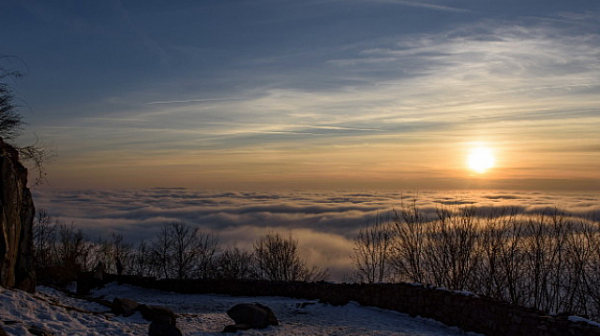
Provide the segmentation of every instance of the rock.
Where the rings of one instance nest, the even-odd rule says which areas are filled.
[[[103,281],[94,277],[94,272],[80,272],[76,279],[77,287],[76,291],[78,295],[89,295],[92,289],[101,288],[105,285]]]
[[[235,321],[236,325],[248,325],[252,328],[257,329],[265,328],[271,325],[275,326],[279,324],[275,315],[269,307],[256,303],[252,304],[239,304],[227,311],[227,314]]]
[[[144,319],[148,321],[171,325],[176,326],[176,316],[174,312],[169,309],[162,307],[142,304],[137,307],[138,311],[140,311]]]
[[[300,308],[304,308],[310,305],[314,305],[317,303],[315,302],[301,302],[303,303],[298,303],[297,302],[296,307]]]
[[[3,330],[2,326],[0,326],[0,336],[8,336],[8,335],[4,329]]]
[[[223,333],[234,333],[238,331],[239,330],[248,330],[253,328],[249,325],[245,324],[237,324],[235,325],[230,325],[226,326],[222,332]]]
[[[154,321],[150,324],[148,336],[182,336],[181,332],[175,325],[169,324]]]
[[[128,317],[134,314],[139,305],[136,301],[124,298],[115,298],[111,305],[111,312],[116,315],[123,315],[124,317]]]
[[[319,300],[319,303],[329,304],[333,306],[343,306],[349,303],[348,299],[339,295],[328,295],[328,296]]]
[[[31,292],[35,291],[36,282],[33,251],[33,222],[35,210],[30,190],[27,187],[27,169],[19,162],[18,153],[13,147],[3,142],[0,137],[0,286],[7,288],[17,288]]]
[[[37,336],[52,336],[55,334],[51,332],[36,326],[30,326],[29,325],[28,330],[32,335]]]

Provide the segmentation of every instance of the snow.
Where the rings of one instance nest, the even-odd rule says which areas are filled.
[[[292,336],[311,335],[391,335],[432,336],[465,335],[464,331],[446,326],[436,321],[420,318],[412,318],[405,314],[371,307],[364,307],[354,303],[337,307],[312,301],[279,297],[235,297],[220,295],[184,295],[112,283],[92,293],[94,297],[111,301],[116,297],[132,299],[145,304],[164,306],[176,312],[178,316],[177,325],[186,336],[220,334],[225,325],[234,324],[225,311],[239,303],[260,303],[270,307],[275,313],[280,322],[280,326],[274,326],[261,330],[238,331],[236,335],[288,335]],[[0,320],[4,322],[3,326],[9,335],[33,335],[27,330],[29,326],[36,326],[60,335],[147,335],[150,324],[137,313],[127,318],[114,316],[105,306],[85,300],[73,298],[51,288],[40,286],[37,294],[30,294],[20,291],[0,288]]]
[[[460,290],[456,290],[458,291],[452,291],[455,293],[460,294],[464,296],[474,297],[478,298],[480,296],[472,292],[468,291]]]
[[[32,295],[22,291],[0,288],[0,318],[4,323],[3,327],[9,335],[20,336],[32,335],[28,330],[29,325],[53,332],[57,335],[146,335],[147,326],[131,323],[125,323],[111,319],[110,315],[102,313],[107,311],[106,307],[82,300],[72,299],[53,289],[38,286],[39,293]]]
[[[573,322],[583,322],[600,328],[600,323],[581,317],[577,316],[569,316],[568,319]]]

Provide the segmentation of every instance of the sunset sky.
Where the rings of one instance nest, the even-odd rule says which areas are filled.
[[[475,188],[600,190],[600,3],[596,0],[506,0],[373,0],[125,1],[46,1],[24,0],[5,3],[0,13],[0,54],[16,57],[1,59],[1,66],[22,71],[26,77],[12,84],[27,125],[19,143],[28,144],[38,137],[43,145],[55,150],[56,158],[46,166],[49,188],[127,188],[180,187],[230,190],[251,189],[378,189],[470,189]],[[490,162],[469,163],[475,153]]]

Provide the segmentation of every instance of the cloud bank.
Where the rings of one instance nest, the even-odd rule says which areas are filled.
[[[302,255],[310,265],[329,267],[335,279],[340,280],[351,270],[353,241],[358,231],[374,221],[377,216],[387,217],[391,211],[414,202],[428,215],[433,217],[436,210],[442,207],[457,209],[461,206],[471,206],[477,209],[477,214],[484,215],[492,210],[512,209],[521,214],[538,214],[547,212],[555,207],[562,209],[566,215],[593,220],[600,220],[600,197],[593,194],[483,191],[473,192],[460,191],[388,192],[232,192],[220,193],[182,189],[156,189],[109,191],[90,190],[78,191],[37,190],[34,195],[37,208],[46,210],[52,217],[81,228],[90,238],[107,237],[113,232],[121,233],[129,242],[152,239],[156,235],[161,224],[168,221],[182,221],[188,224],[211,230],[217,234],[222,246],[234,246],[249,250],[256,239],[264,234],[275,232],[298,239]]]

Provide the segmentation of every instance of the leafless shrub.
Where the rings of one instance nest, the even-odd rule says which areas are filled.
[[[165,278],[175,278],[179,279],[196,278],[208,278],[212,276],[213,268],[213,260],[215,255],[218,250],[218,242],[216,238],[212,233],[201,231],[197,228],[193,228],[181,222],[169,222],[163,224],[151,246],[151,253],[154,267],[157,269],[156,273]]]
[[[129,270],[127,274],[133,275],[141,277],[152,276],[157,276],[154,272],[152,260],[148,257],[152,256],[152,252],[149,245],[143,240],[138,243],[136,247],[132,249]]]
[[[19,159],[25,162],[30,162],[37,173],[35,184],[42,184],[45,180],[45,175],[44,164],[54,156],[54,152],[39,145],[38,141],[31,145],[23,146],[16,145],[13,140],[21,134],[22,128],[24,123],[17,104],[15,104],[15,97],[11,86],[7,83],[9,78],[18,79],[22,78],[21,72],[4,67],[0,64],[0,140],[10,142],[19,154]],[[0,55],[0,61],[11,59],[18,59],[14,57]]]
[[[21,131],[21,127],[23,123],[21,114],[18,111],[17,107],[14,102],[14,96],[12,92],[12,88],[5,82],[10,78],[17,79],[22,77],[22,74],[18,71],[5,68],[0,66],[0,138],[9,139],[13,139],[19,135]],[[0,60],[8,57],[5,56],[0,56]]]
[[[585,223],[586,230],[584,232],[585,239],[589,247],[589,259],[586,267],[586,271],[583,276],[583,290],[587,296],[588,316],[593,316],[600,320],[600,221],[597,221],[593,224]]]
[[[395,240],[392,249],[392,265],[400,280],[408,281],[418,283],[424,282],[424,255],[425,251],[426,227],[427,220],[419,210],[414,200],[411,206],[402,206],[399,212],[394,210],[394,218]]]
[[[391,226],[390,221],[384,221],[379,215],[373,224],[360,230],[354,241],[354,249],[352,257],[356,272],[356,277],[359,282],[373,283],[378,282],[388,282],[392,281],[391,251],[393,246],[394,236]]]
[[[200,245],[197,235],[198,230],[190,227],[180,222],[167,223],[169,233],[172,237],[172,256],[174,271],[176,278],[181,279],[190,277],[195,265],[196,257],[199,255]]]
[[[81,271],[86,271],[89,264],[93,248],[81,230],[77,230],[73,224],[69,225],[64,224],[57,220],[53,220],[46,211],[40,210],[35,218],[33,228],[33,238],[34,254],[36,265],[36,271],[42,280],[51,280],[50,277],[57,281],[62,282],[74,280]]]
[[[125,274],[129,274],[132,268],[134,248],[132,244],[125,242],[123,235],[113,232],[112,232],[109,239],[100,238],[96,242],[92,242],[90,264],[94,265],[94,267],[101,262],[106,272],[115,274],[118,273],[117,264],[120,264],[125,271]]]
[[[474,209],[470,207],[466,207],[459,210],[458,214],[448,209],[442,208],[438,209],[437,214],[438,218],[430,224],[430,228],[428,232],[428,247],[425,254],[426,262],[430,267],[430,273],[434,274],[436,280],[435,284],[444,287],[455,290],[463,290],[467,288],[467,284],[471,282],[473,276],[473,272],[479,264],[479,256],[476,249],[479,237],[479,233],[474,222]]]
[[[172,261],[171,257],[172,243],[173,238],[170,234],[168,224],[163,224],[151,244],[150,249],[151,255],[150,255],[152,267],[156,276],[168,279],[171,274]]]
[[[254,245],[254,251],[257,273],[260,278],[273,281],[322,281],[327,275],[327,271],[321,271],[317,268],[308,269],[299,254],[298,246],[298,242],[291,237],[284,238],[277,234],[267,234],[256,241]]]
[[[557,209],[550,209],[538,215],[517,215],[514,209],[491,209],[489,213],[477,214],[473,208],[438,208],[437,218],[426,218],[414,203],[395,213],[392,245],[388,252],[388,257],[378,256],[372,260],[391,259],[395,274],[391,277],[399,280],[432,284],[454,290],[466,290],[489,296],[515,304],[532,307],[549,312],[567,312],[600,319],[600,223],[596,220],[584,220],[567,217]],[[360,253],[375,256],[373,247],[376,235],[366,236],[370,231],[362,230],[357,238],[365,252]],[[376,261],[354,265],[357,272],[372,271],[367,265],[377,265]]]
[[[44,210],[39,210],[33,223],[33,236],[34,256],[35,262],[38,268],[50,265],[54,263],[53,256],[53,251],[57,236],[57,226],[48,213]]]
[[[254,257],[251,251],[243,251],[236,247],[229,247],[222,252],[216,259],[216,266],[217,278],[232,280],[250,279],[256,277],[256,271],[254,265]]]
[[[330,277],[329,269],[325,268],[321,268],[316,266],[314,266],[311,268],[306,270],[306,272],[304,276],[301,280],[301,281],[310,282],[318,282],[327,281]]]

